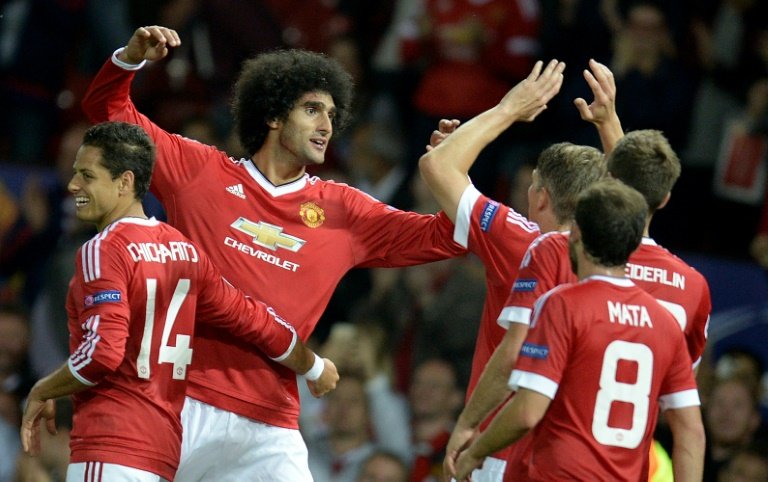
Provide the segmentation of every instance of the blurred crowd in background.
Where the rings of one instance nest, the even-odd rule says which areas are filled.
[[[109,0],[0,0],[0,381],[0,480],[61,480],[67,457],[67,405],[61,402],[59,435],[46,441],[46,457],[17,457],[19,407],[32,382],[66,360],[68,345],[64,301],[76,249],[96,232],[75,220],[65,186],[87,122],[78,104],[92,76],[138,26],[158,24],[178,30],[183,43],[167,59],[142,70],[131,90],[138,108],[165,129],[219,147],[235,157],[244,155],[230,126],[229,94],[242,61],[257,53],[278,48],[303,48],[327,53],[342,63],[356,81],[355,121],[346,131],[334,134],[325,165],[311,168],[312,175],[349,183],[398,208],[431,213],[438,209],[415,169],[439,118],[466,120],[492,106],[529,72],[535,60],[556,58],[567,63],[562,91],[534,123],[514,126],[484,151],[470,173],[477,188],[526,215],[526,192],[537,153],[550,143],[566,141],[600,147],[594,128],[581,120],[572,100],[591,97],[581,73],[591,57],[611,67],[617,84],[617,110],[625,130],[652,128],[664,131],[684,165],[670,204],[655,216],[652,237],[708,276],[713,291],[714,313],[721,309],[716,285],[750,284],[726,274],[714,279],[696,260],[732,263],[753,273],[768,267],[768,215],[764,216],[768,138],[768,3],[760,0],[682,0],[671,2],[608,0],[396,0],[369,2],[350,0]],[[393,480],[435,480],[450,429],[463,400],[484,293],[483,265],[472,256],[399,270],[354,270],[343,280],[311,340],[344,371],[338,389],[325,400],[303,403],[303,427],[316,480],[366,481],[366,471],[391,470]],[[732,480],[746,465],[759,480],[768,480],[767,448],[755,444],[766,438],[766,353],[735,345],[712,349],[699,372],[708,433],[707,480]],[[768,284],[760,273],[761,285],[741,286],[743,292],[756,293],[755,305],[764,301]],[[765,309],[761,318],[749,314],[747,325],[768,324]],[[157,201],[148,199],[148,212],[165,217]]]

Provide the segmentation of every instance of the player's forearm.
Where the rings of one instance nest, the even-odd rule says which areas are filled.
[[[43,401],[70,395],[85,389],[89,388],[89,385],[84,384],[73,375],[66,362],[62,366],[47,376],[39,380],[33,387],[30,392],[29,397],[31,399]]]
[[[470,446],[467,450],[474,458],[483,458],[495,453],[523,437],[532,427],[521,415],[518,404],[513,397],[494,418],[491,423]]]
[[[442,209],[454,223],[459,202],[464,191],[469,184],[468,172],[483,149],[501,133],[512,124],[513,118],[504,114],[499,105],[475,117],[452,133],[437,146],[422,156],[419,161],[419,169],[422,177]]]
[[[276,361],[290,369],[299,375],[304,375],[312,368],[315,362],[315,353],[310,349],[297,337],[295,345],[285,358],[277,360]]]
[[[699,406],[676,409],[670,409],[665,412],[666,417],[672,431],[674,442],[672,456],[674,475],[675,480],[685,482],[702,480],[705,448],[705,435]]]
[[[603,148],[603,152],[607,155],[612,151],[616,144],[624,135],[623,129],[618,116],[615,115],[605,121],[595,125]]]
[[[507,386],[507,382],[511,369],[514,364],[514,359],[510,360],[501,344],[495,351],[484,369],[480,378],[459,418],[459,423],[463,426],[470,428],[477,428],[481,422],[487,418],[492,412],[497,407],[504,401],[511,392]]]

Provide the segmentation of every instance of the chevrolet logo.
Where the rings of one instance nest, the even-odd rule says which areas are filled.
[[[253,243],[276,252],[278,248],[283,248],[293,252],[298,252],[301,247],[305,244],[305,240],[282,233],[284,228],[263,222],[255,223],[241,217],[230,225],[237,230],[252,236]]]

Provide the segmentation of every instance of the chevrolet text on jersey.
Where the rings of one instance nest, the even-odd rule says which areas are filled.
[[[287,270],[296,272],[300,265],[286,260],[281,259],[281,258],[240,242],[228,236],[224,240],[225,245],[247,254],[261,260]]]

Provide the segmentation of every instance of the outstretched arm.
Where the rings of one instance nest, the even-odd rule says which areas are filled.
[[[438,144],[421,157],[419,164],[420,172],[441,207],[454,223],[460,198],[469,183],[468,172],[481,151],[512,124],[517,121],[531,122],[546,108],[546,104],[556,95],[562,84],[562,73],[565,67],[564,63],[553,60],[544,69],[541,61],[537,62],[529,76],[518,84],[505,95],[498,105],[480,114],[458,128],[448,136],[444,136]],[[455,127],[455,121],[446,121]],[[433,132],[433,145],[436,139]]]
[[[603,64],[592,59],[588,62],[590,68],[583,71],[584,78],[592,91],[594,99],[590,105],[582,98],[575,99],[574,103],[578,110],[582,119],[593,124],[597,129],[605,155],[610,153],[618,140],[622,138],[624,134],[620,121],[615,109],[616,89],[615,80],[613,74],[609,68]]]

